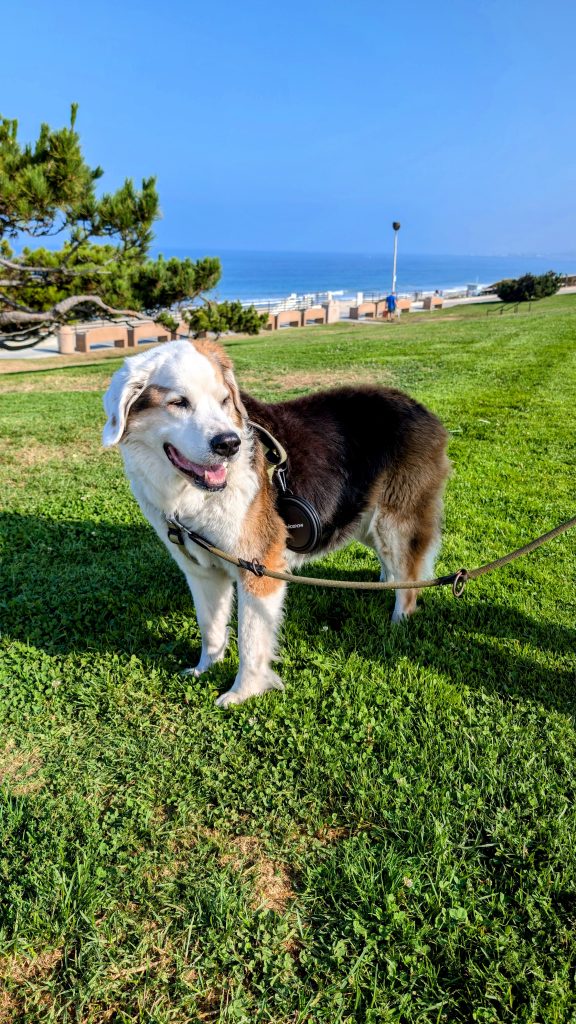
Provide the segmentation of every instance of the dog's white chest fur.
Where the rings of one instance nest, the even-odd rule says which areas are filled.
[[[174,515],[184,524],[207,539],[217,547],[233,552],[238,546],[246,513],[258,489],[258,479],[244,457],[230,469],[228,483],[224,490],[213,493],[203,491],[175,475],[168,466],[167,472],[158,472],[157,459],[150,460],[149,473],[141,473],[147,462],[144,454],[126,445],[121,445],[126,472],[133,493],[143,513],[164,541],[167,533],[166,519]],[[194,554],[201,563],[214,564],[214,559],[199,548]]]

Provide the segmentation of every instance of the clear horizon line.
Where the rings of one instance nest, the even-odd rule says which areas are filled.
[[[155,250],[166,249],[171,249],[189,252],[204,252],[208,254],[211,250],[217,250],[221,253],[246,253],[268,255],[283,255],[340,256],[370,256],[391,258],[391,253],[387,250],[354,250],[298,249],[294,248],[278,249],[231,247],[207,246],[195,244],[190,246],[179,243],[169,243],[157,244],[155,239],[150,247]],[[488,253],[474,252],[442,252],[403,250],[403,255],[408,257],[461,258],[497,259],[522,258],[542,259],[551,258],[576,258],[576,250],[535,252],[521,251],[493,252]]]

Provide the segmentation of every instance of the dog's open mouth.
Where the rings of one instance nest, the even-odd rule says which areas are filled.
[[[182,473],[190,479],[198,486],[210,490],[221,490],[226,487],[227,467],[227,462],[209,465],[200,465],[189,460],[171,444],[165,443],[164,450],[171,463]]]

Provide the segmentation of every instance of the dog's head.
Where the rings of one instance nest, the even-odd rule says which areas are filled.
[[[174,341],[127,359],[121,369],[116,372],[104,397],[104,406],[107,417],[102,439],[105,448],[120,443],[143,446],[171,465],[175,474],[181,474],[198,487],[208,490],[221,490],[226,486],[229,463],[237,458],[242,444],[245,413],[234,377],[232,363],[222,348],[212,341]]]

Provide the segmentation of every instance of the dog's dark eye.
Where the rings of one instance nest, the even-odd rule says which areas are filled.
[[[184,397],[180,397],[180,398],[172,400],[168,403],[170,407],[171,406],[184,409],[189,408],[190,404],[188,400]]]
[[[222,400],[221,405],[223,407],[225,407],[230,404],[231,400],[231,397],[232,396],[228,395]]]

